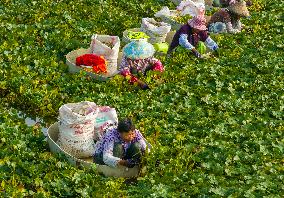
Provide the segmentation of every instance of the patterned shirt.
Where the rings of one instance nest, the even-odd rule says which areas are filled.
[[[114,143],[121,143],[123,147],[125,152],[127,152],[126,151],[130,145],[130,144],[138,142],[140,144],[142,151],[145,151],[146,147],[148,146],[146,142],[146,141],[142,135],[139,130],[135,129],[135,137],[131,142],[127,142],[123,141],[117,129],[112,129],[108,131],[107,132],[100,141],[97,142],[95,146],[95,154],[103,154],[103,159],[104,163],[112,167],[116,167],[118,163],[121,159],[113,156],[113,151]]]
[[[139,59],[133,60],[124,56],[122,58],[121,64],[119,69],[120,73],[132,73],[131,71],[134,69],[138,71],[136,72],[142,72],[144,75],[147,70],[148,69],[156,64],[161,64],[159,60],[155,58],[151,57],[143,59]]]
[[[136,76],[132,75],[137,72],[141,72],[144,76],[148,70],[151,70],[163,72],[164,70],[164,68],[160,60],[157,59],[152,57],[147,58],[143,59],[139,59],[133,60],[124,56],[123,55],[119,70],[120,74],[124,76],[124,77],[129,76],[131,77],[130,81],[129,81],[131,84],[138,81],[139,80]]]

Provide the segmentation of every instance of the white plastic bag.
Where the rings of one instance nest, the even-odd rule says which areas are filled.
[[[78,103],[71,103],[65,104],[59,108],[59,135],[57,143],[62,149],[75,157],[79,158],[90,157],[94,152],[94,142],[93,138],[94,134],[94,129],[96,118],[98,114],[98,108],[96,104],[92,102],[85,101]]]
[[[177,16],[175,14],[171,12],[169,8],[165,6],[166,7],[161,7],[163,8],[154,15],[154,16],[158,18],[162,16]]]
[[[118,36],[101,35],[95,34],[91,37],[91,43],[90,47],[91,49],[91,53],[101,56],[103,56],[107,61],[107,72],[110,73],[114,73],[117,69],[117,63],[119,51],[120,44],[120,40]]]
[[[152,43],[158,43],[165,42],[165,41],[167,34],[171,29],[171,25],[164,22],[158,22],[156,21],[152,18],[142,18],[141,31],[145,32],[146,34],[150,36],[149,42]]]
[[[164,22],[158,22],[154,20],[156,19],[150,18],[142,18],[142,22],[141,27],[142,28],[147,30],[153,34],[158,35],[166,35],[171,29],[171,25],[168,24]]]
[[[118,119],[117,114],[115,109],[108,106],[100,106],[99,109],[98,114],[95,121],[94,134],[94,139],[98,141],[99,140],[100,140],[108,129],[116,128],[118,123]]]
[[[200,15],[200,13],[203,13],[204,16],[205,10],[205,4],[203,0],[183,0],[179,5],[178,7],[177,5],[177,10],[181,12],[180,15],[182,16],[189,15],[193,17],[196,16]]]

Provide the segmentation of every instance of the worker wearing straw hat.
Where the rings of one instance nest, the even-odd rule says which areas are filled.
[[[227,8],[223,8],[221,9],[217,12],[213,14],[208,24],[209,30],[209,32],[216,33],[233,33],[233,34],[241,32],[242,26],[243,26],[240,20],[242,16],[243,17],[249,17],[250,15],[246,5],[246,1],[233,1]]]
[[[214,0],[213,2],[213,6],[218,7],[227,7],[231,4],[239,1],[243,1],[241,0]],[[248,0],[249,1],[244,1],[246,2],[246,6],[250,6],[252,5],[252,1]]]
[[[204,16],[205,12],[205,5],[200,2],[196,3],[192,1],[188,0],[187,1],[183,1],[177,9],[183,14],[189,14],[194,17],[189,20],[187,24],[183,25],[175,34],[173,38],[172,42],[169,48],[168,53],[169,55],[176,47],[180,46],[186,49],[191,51],[197,58],[201,58],[202,56],[198,49],[209,47],[208,48],[214,51],[217,51],[218,47],[216,43],[210,37],[207,33],[206,20]]]

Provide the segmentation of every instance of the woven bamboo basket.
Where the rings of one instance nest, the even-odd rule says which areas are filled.
[[[69,52],[66,56],[66,64],[68,65],[68,69],[70,73],[77,73],[81,71],[82,69],[81,67],[76,65],[76,59],[77,57],[82,55],[91,53],[91,49],[89,48],[87,49],[82,48]],[[107,73],[105,74],[96,74],[91,72],[87,72],[88,75],[96,79],[101,81],[105,81],[119,73],[117,69],[118,67],[116,66],[120,65],[122,55],[123,54],[119,53],[117,64],[112,64],[111,60],[107,60]]]
[[[111,177],[125,177],[123,178],[135,177],[138,175],[139,171],[138,165],[132,168],[127,168],[123,166],[118,166],[117,168],[113,168],[106,165],[101,165],[95,164],[93,163],[93,159],[92,157],[83,159],[79,159],[73,156],[61,149],[59,145],[56,143],[58,139],[59,130],[58,126],[58,122],[56,122],[48,128],[48,138],[47,138],[50,149],[52,153],[59,153],[63,154],[72,165],[77,166],[82,166],[88,168],[95,165],[96,166],[96,170],[100,173],[102,173],[106,176]]]

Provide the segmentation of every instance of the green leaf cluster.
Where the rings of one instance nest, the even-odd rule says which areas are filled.
[[[29,1],[14,1],[4,0],[5,6],[0,6],[0,91],[1,103],[10,107],[1,106],[0,123],[0,194],[6,197],[143,197],[281,197],[284,193],[283,179],[284,175],[283,162],[284,157],[283,120],[284,100],[283,5],[282,1],[253,0],[253,6],[249,8],[251,12],[251,18],[242,20],[246,27],[238,35],[211,35],[220,47],[220,57],[214,57],[204,60],[195,59],[189,52],[176,51],[171,58],[159,57],[167,69],[162,75],[151,71],[142,79],[148,83],[151,89],[146,91],[137,89],[119,75],[106,82],[99,82],[88,77],[83,72],[79,74],[69,74],[67,68],[64,55],[77,48],[88,47],[91,35],[95,33],[119,35],[126,29],[139,26],[142,17],[151,17],[164,5],[173,6],[167,1],[140,1],[134,0],[110,1],[93,0],[75,1]],[[33,116],[43,117],[49,124],[56,121],[59,107],[64,103],[91,100],[100,105],[109,105],[117,109],[119,117],[132,117],[137,127],[154,147],[152,154],[145,158],[146,169],[135,185],[127,185],[121,179],[105,178],[99,175],[93,170],[78,169],[70,166],[64,158],[50,153],[39,128],[26,126],[13,109],[15,108]]]

